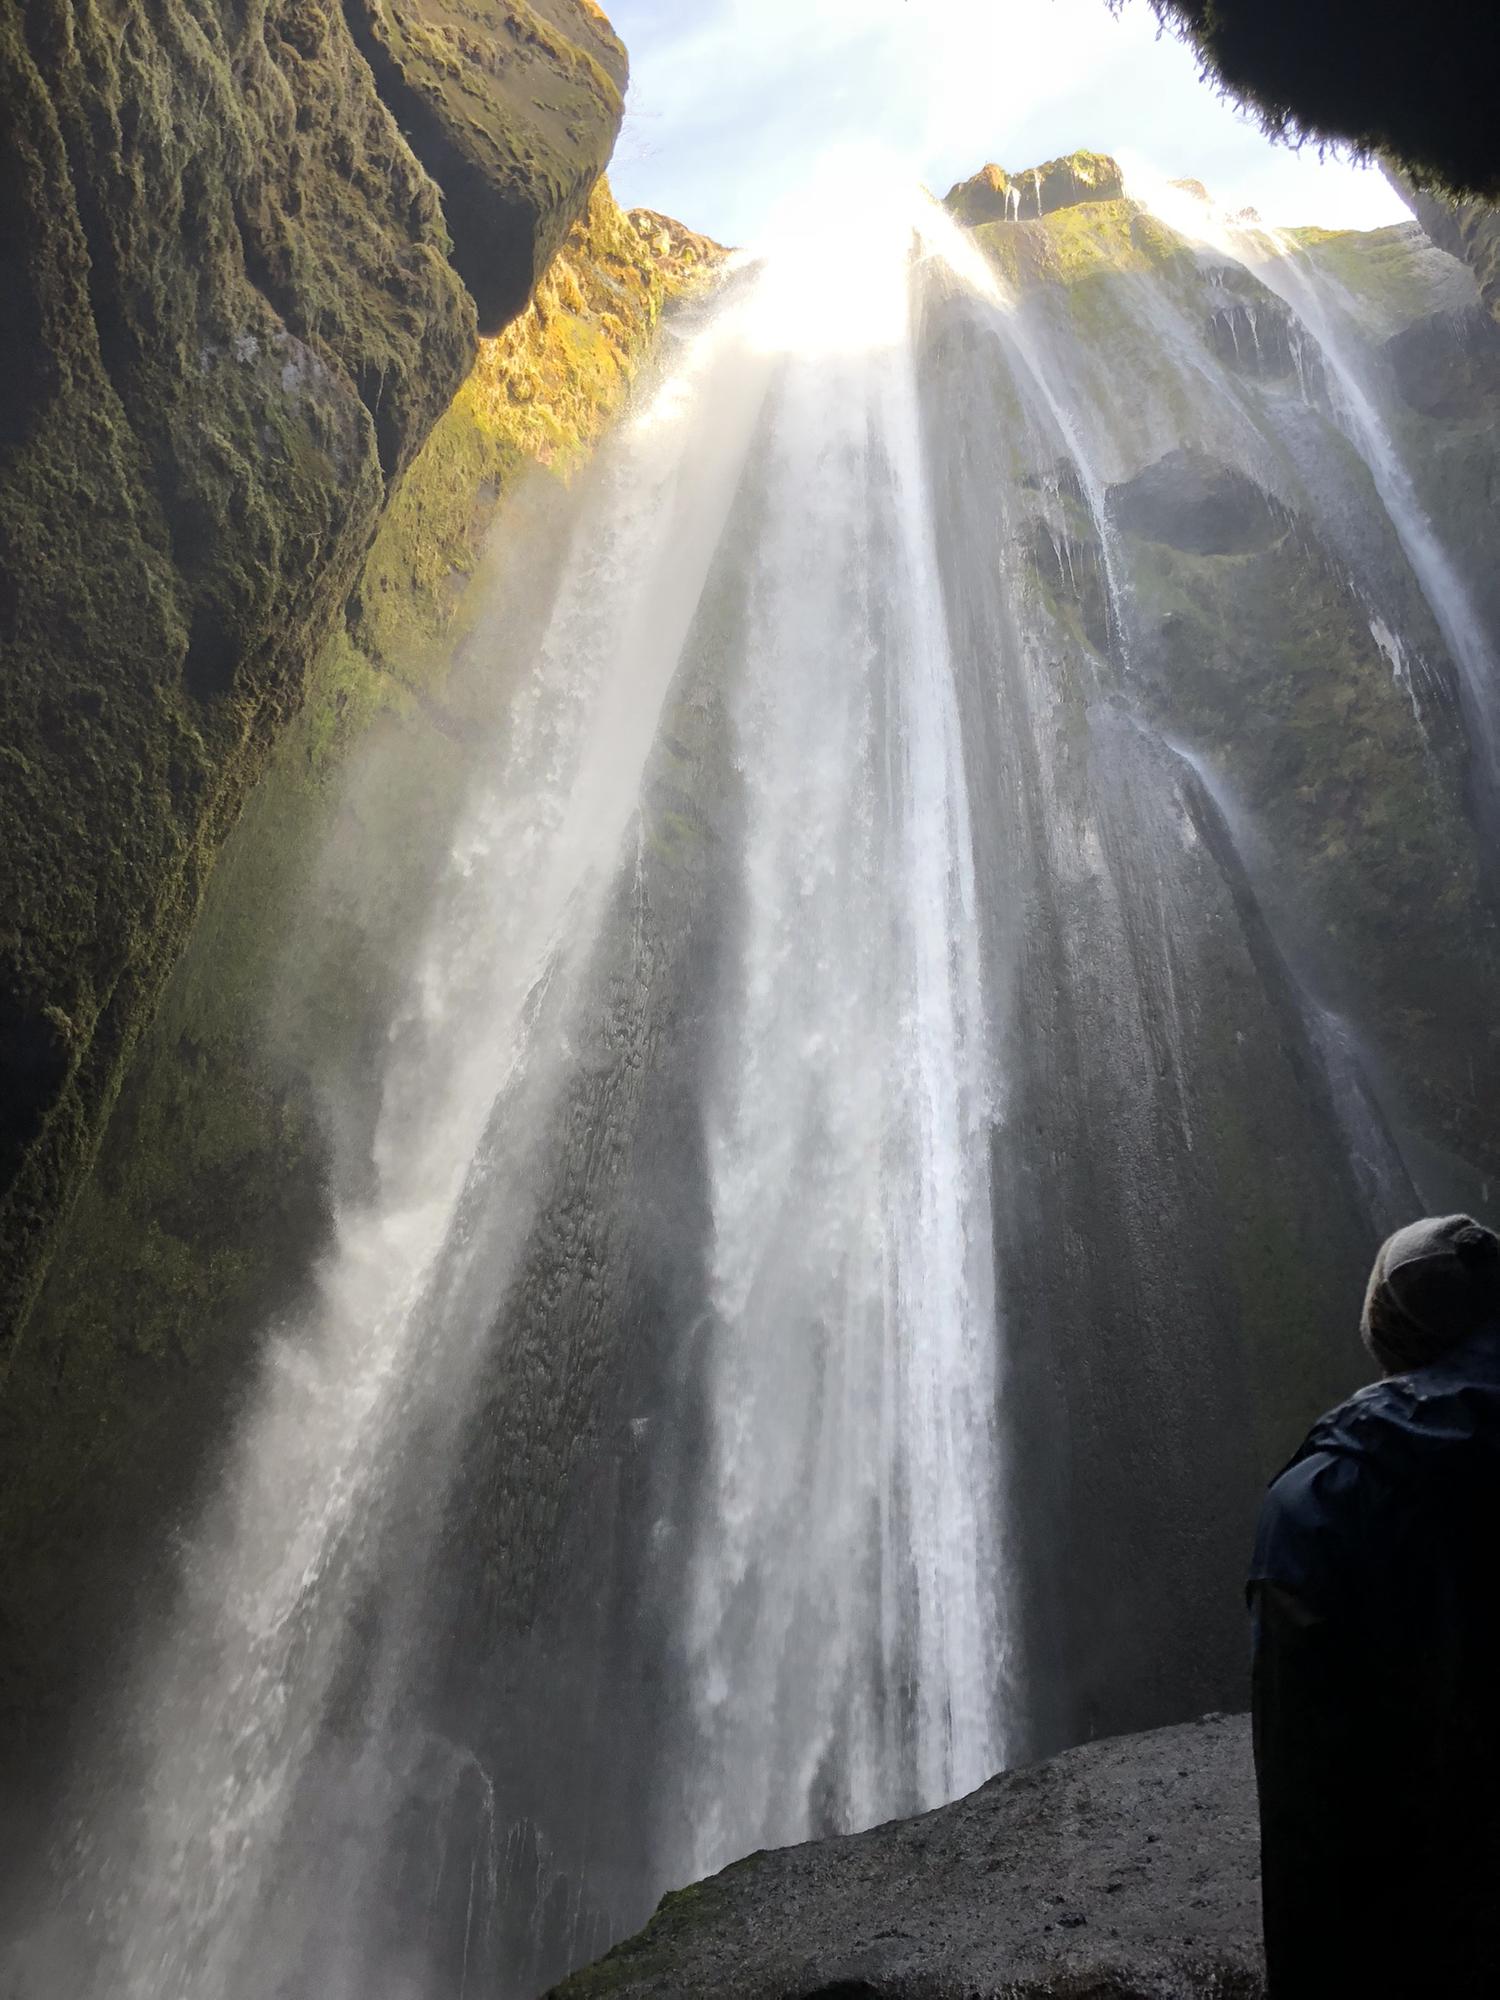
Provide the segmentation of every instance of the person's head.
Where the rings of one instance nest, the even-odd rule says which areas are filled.
[[[1388,1237],[1378,1253],[1365,1298],[1360,1330],[1367,1348],[1387,1376],[1422,1367],[1492,1324],[1500,1327],[1500,1237],[1465,1215],[1417,1220]]]

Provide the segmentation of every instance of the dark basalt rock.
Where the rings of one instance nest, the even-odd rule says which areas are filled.
[[[1486,400],[1500,395],[1500,326],[1480,305],[1465,313],[1435,315],[1404,328],[1385,344],[1397,389],[1407,404],[1427,416],[1453,420],[1482,414]]]
[[[1180,449],[1169,454],[1131,480],[1109,488],[1108,500],[1117,523],[1129,534],[1193,554],[1245,553],[1270,547],[1283,533],[1283,523],[1267,494],[1242,473],[1196,452]]]
[[[666,1897],[647,1929],[556,1988],[555,2000],[853,2000],[973,2000],[973,1996],[1073,1996],[1073,2000],[1255,2000],[1263,1993],[1256,1814],[1246,1718],[1208,1717],[1202,1722],[1089,1744],[1032,1767],[1002,1774],[955,1805],[867,1832],[752,1856],[707,1881]]]
[[[1207,324],[1208,341],[1219,362],[1239,374],[1262,380],[1288,379],[1302,368],[1317,367],[1316,352],[1302,357],[1298,351],[1299,331],[1283,303],[1268,293],[1255,298],[1238,297],[1226,288],[1213,297]]]

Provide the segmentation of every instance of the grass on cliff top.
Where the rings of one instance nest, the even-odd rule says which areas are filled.
[[[1415,223],[1400,223],[1369,231],[1337,230],[1309,227],[1288,232],[1317,268],[1327,272],[1353,298],[1373,338],[1382,339],[1435,310],[1458,310],[1473,303],[1476,295],[1473,277],[1455,258],[1436,248]]]
[[[1074,284],[1082,279],[1117,271],[1159,271],[1176,260],[1193,260],[1195,254],[1184,238],[1128,197],[1113,201],[1078,203],[1021,224],[999,221],[977,225],[971,233],[989,259],[1018,289],[1034,283]]]

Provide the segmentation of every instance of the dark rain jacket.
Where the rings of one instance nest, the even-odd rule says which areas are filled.
[[[1254,1738],[1261,1811],[1265,1927],[1271,2000],[1377,2000],[1500,1997],[1500,1327],[1428,1367],[1372,1385],[1320,1420],[1263,1503],[1249,1589],[1254,1629]]]

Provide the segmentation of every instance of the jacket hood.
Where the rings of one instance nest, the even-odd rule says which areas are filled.
[[[1406,1463],[1463,1441],[1500,1455],[1500,1323],[1496,1323],[1428,1365],[1369,1385],[1317,1421],[1287,1469],[1318,1453]]]

